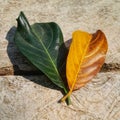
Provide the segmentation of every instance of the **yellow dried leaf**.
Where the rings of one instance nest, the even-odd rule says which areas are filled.
[[[88,82],[98,73],[104,62],[106,53],[108,48],[107,42],[106,38],[104,34],[101,30],[99,30],[94,34],[90,34],[86,32],[80,31],[76,31],[73,33],[72,42],[70,46],[70,47],[67,59],[66,72],[67,80],[70,91],[69,92],[62,100],[63,101],[71,94],[73,90],[79,89],[85,85]]]

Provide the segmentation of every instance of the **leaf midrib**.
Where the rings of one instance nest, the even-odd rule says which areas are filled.
[[[32,29],[32,32],[36,38],[40,40],[40,42],[48,56],[56,72],[60,79],[61,81],[61,78],[55,65],[50,55],[49,54],[49,53],[42,41],[39,37],[38,38],[34,30],[35,29],[30,28]]]

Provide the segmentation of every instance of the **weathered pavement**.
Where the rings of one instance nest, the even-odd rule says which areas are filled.
[[[92,1],[86,0],[51,0],[53,1],[45,0],[19,0],[21,1],[13,0],[0,0],[0,65],[0,120],[65,120],[120,120],[120,38],[120,1],[118,0],[90,0]],[[89,83],[84,87],[79,90],[74,92],[71,96],[72,103],[69,107],[64,103],[58,103],[59,99],[63,96],[61,92],[46,78],[43,76],[41,76],[37,69],[30,64],[19,52],[15,45],[13,39],[16,28],[16,20],[15,20],[18,16],[20,11],[24,11],[30,22],[32,24],[36,22],[48,22],[53,21],[59,24],[63,32],[64,37],[65,41],[69,40],[73,31],[79,29],[93,33],[97,30],[100,29],[105,33],[108,40],[109,48],[106,59],[105,64],[102,71]]]

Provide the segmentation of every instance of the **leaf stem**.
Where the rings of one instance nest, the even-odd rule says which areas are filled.
[[[71,104],[70,96],[67,96],[65,100],[66,100],[68,106],[69,105]],[[69,93],[64,87],[64,90],[65,94],[68,94]],[[61,100],[61,102],[65,101],[63,100],[64,96]],[[66,95],[65,95],[65,96],[66,96]]]

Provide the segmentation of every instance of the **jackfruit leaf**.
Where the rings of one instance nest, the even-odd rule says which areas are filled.
[[[108,48],[107,42],[106,38],[104,34],[101,30],[99,30],[94,34],[90,34],[86,32],[80,31],[78,30],[73,33],[72,42],[70,46],[70,47],[67,59],[66,72],[67,79],[70,91],[69,92],[62,100],[63,101],[71,94],[73,90],[76,90],[81,88],[82,87],[92,79],[100,70],[104,62],[106,53]]]
[[[66,86],[65,88],[64,82],[63,82],[59,72],[60,66],[61,68],[66,59],[67,50],[64,44],[63,37],[62,33],[59,27],[56,23],[52,22],[48,23],[36,23],[30,26],[27,19],[24,14],[25,13],[21,12],[17,20],[18,25],[16,31],[14,40],[20,51],[27,59],[41,71],[55,84],[61,88],[67,93]]]

